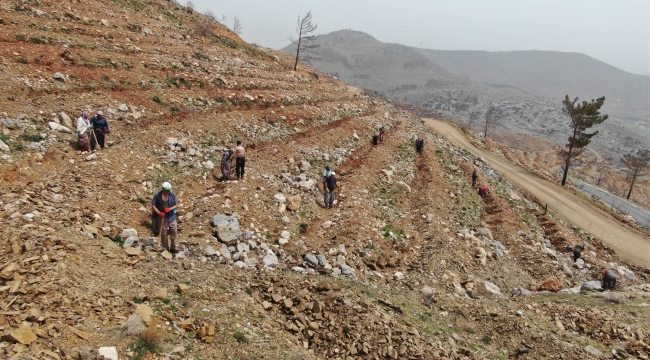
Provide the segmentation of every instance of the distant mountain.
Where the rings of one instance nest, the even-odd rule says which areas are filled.
[[[328,72],[355,86],[381,92],[388,94],[408,92],[417,88],[442,88],[469,91],[476,88],[485,89],[490,87],[454,74],[428,58],[425,54],[421,54],[417,49],[398,44],[389,44],[378,41],[373,37],[363,32],[347,30],[340,30],[318,37],[318,60],[311,61],[312,65]],[[295,53],[295,45],[292,44],[281,50],[288,53]],[[413,94],[416,98],[422,98]]]
[[[514,51],[502,52],[433,50],[412,48],[416,51],[447,70],[457,75],[486,84],[504,85],[518,88],[536,96],[561,100],[568,94],[572,97],[578,96],[582,99],[594,99],[604,95],[607,101],[604,110],[618,117],[630,116],[643,118],[643,114],[648,114],[650,105],[650,77],[626,72],[583,54],[547,51]]]
[[[413,103],[436,115],[467,121],[474,113],[477,123],[482,122],[482,115],[489,106],[496,106],[501,127],[532,135],[562,144],[566,139],[567,119],[561,112],[561,100],[567,95],[585,100],[606,96],[603,112],[610,114],[610,119],[598,128],[602,131],[592,144],[601,150],[605,156],[616,158],[632,149],[647,147],[650,137],[650,77],[628,73],[582,54],[544,51],[522,51],[502,52],[429,50],[381,42],[362,31],[342,30],[319,36],[318,60],[311,61],[312,65],[336,76],[351,85],[372,90]],[[295,47],[291,45],[281,50],[291,54],[295,54]]]

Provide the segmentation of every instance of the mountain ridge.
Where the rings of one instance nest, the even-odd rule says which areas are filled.
[[[472,113],[483,113],[488,106],[500,107],[504,126],[519,129],[524,133],[552,139],[554,134],[562,131],[565,121],[561,112],[561,102],[567,94],[572,98],[578,97],[582,100],[589,100],[602,96],[607,97],[602,111],[610,115],[610,119],[601,126],[603,135],[594,140],[594,146],[610,152],[608,156],[618,157],[628,150],[642,147],[650,138],[650,127],[644,125],[650,118],[650,77],[628,73],[584,54],[552,51],[505,51],[499,52],[439,50],[421,49],[398,44],[384,43],[361,31],[339,30],[319,37],[321,59],[313,61],[313,65],[359,87],[365,88],[410,102],[433,114],[467,122]],[[289,45],[281,50],[292,54],[293,48]],[[556,138],[559,145],[563,138]]]

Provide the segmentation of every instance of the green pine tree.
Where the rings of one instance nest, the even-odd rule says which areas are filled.
[[[598,134],[598,131],[590,133],[587,132],[590,128],[605,121],[609,115],[600,115],[600,109],[603,105],[605,100],[604,96],[590,102],[584,101],[579,104],[577,96],[572,102],[568,95],[566,95],[563,105],[562,112],[570,117],[573,131],[572,136],[568,138],[567,149],[561,152],[565,160],[564,172],[561,185],[564,186],[566,181],[570,164],[572,158],[578,157],[591,141],[592,137]]]

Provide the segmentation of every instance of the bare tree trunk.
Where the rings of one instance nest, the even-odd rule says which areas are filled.
[[[487,118],[486,121],[485,128],[484,137],[487,140],[488,123],[488,122]]]
[[[569,150],[566,156],[566,160],[564,170],[563,176],[561,184],[563,186],[565,186],[566,181],[568,174],[569,167],[571,158],[571,154],[573,146],[570,146]]]
[[[296,71],[298,63],[299,57],[300,48],[301,44],[302,37],[300,36],[298,40],[298,44],[297,45],[295,61],[293,70]]]
[[[633,187],[637,173],[637,171],[634,171],[634,172],[631,184],[629,190],[629,191],[626,198],[627,199],[629,200]]]

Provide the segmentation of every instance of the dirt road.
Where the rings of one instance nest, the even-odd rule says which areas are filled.
[[[466,149],[476,156],[483,156],[489,164],[493,168],[512,184],[522,189],[536,198],[542,204],[548,204],[549,210],[556,214],[565,221],[578,227],[598,238],[615,250],[618,255],[640,266],[650,267],[650,240],[635,230],[622,224],[605,211],[596,208],[583,198],[576,195],[570,190],[540,177],[536,174],[520,167],[501,157],[480,149],[473,145],[454,127],[442,121],[431,119],[425,119],[425,123],[433,130],[446,138],[454,144]]]

